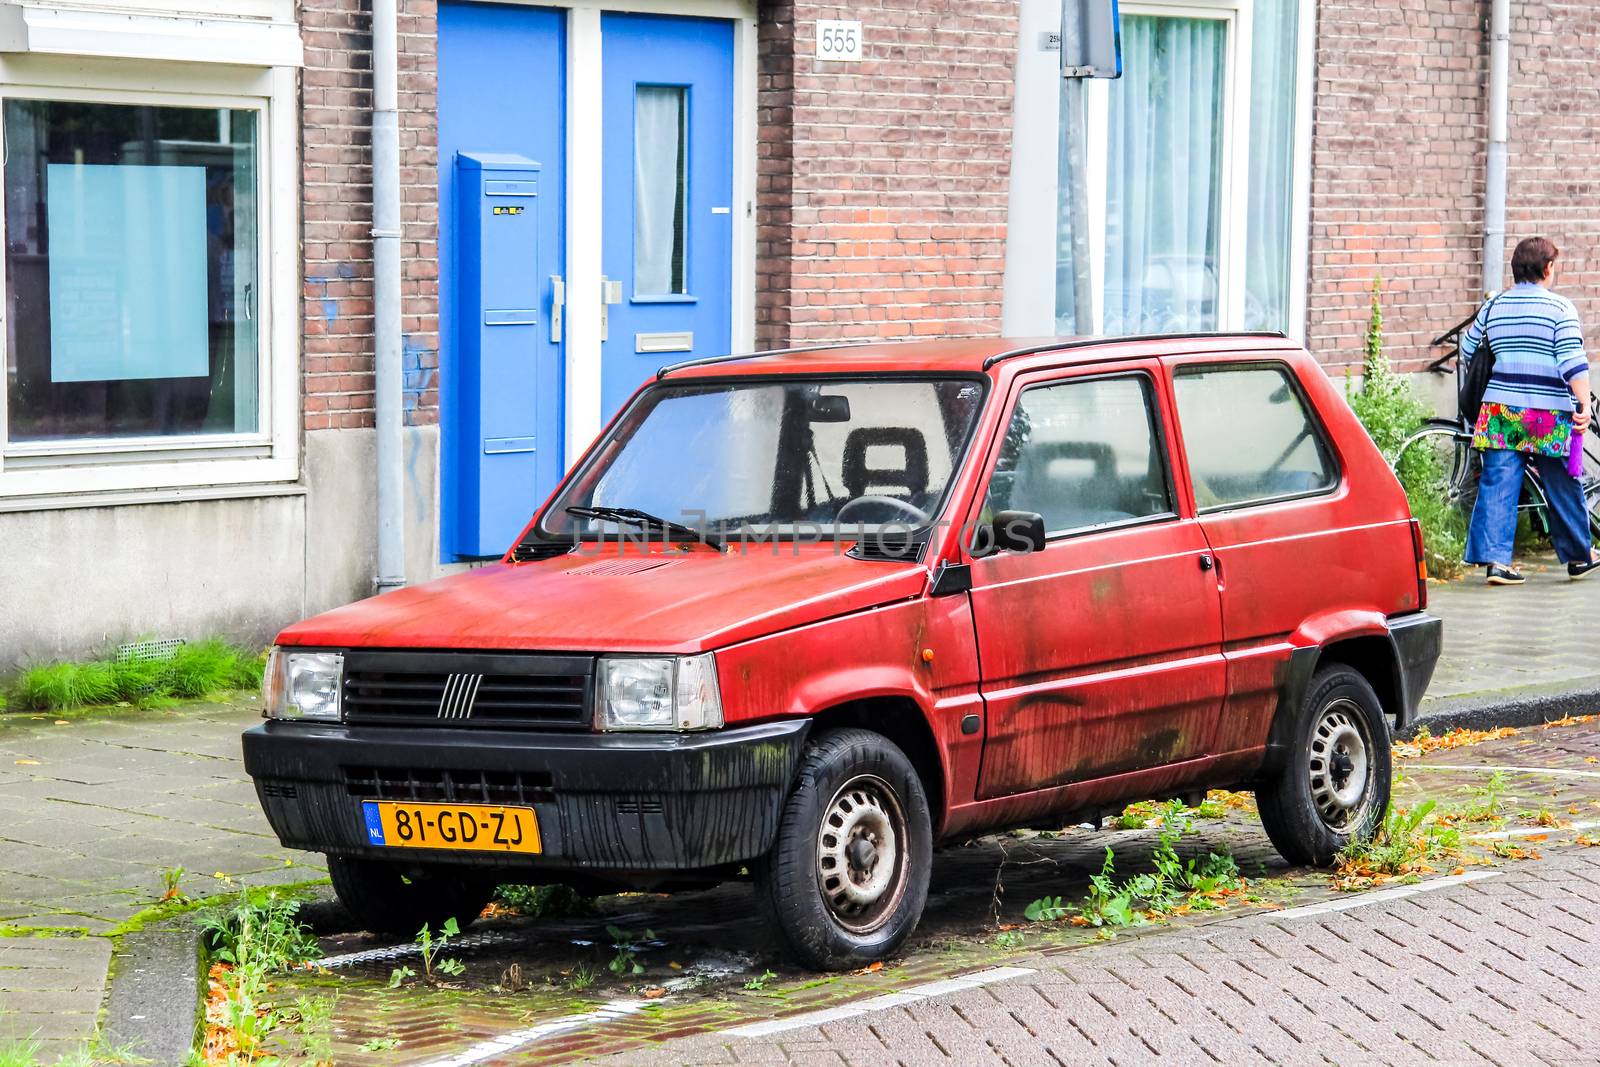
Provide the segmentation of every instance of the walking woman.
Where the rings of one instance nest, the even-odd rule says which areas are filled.
[[[1490,585],[1518,585],[1526,580],[1513,566],[1513,546],[1523,475],[1528,462],[1535,465],[1546,491],[1552,542],[1571,579],[1579,579],[1599,567],[1591,543],[1587,510],[1580,483],[1567,472],[1567,455],[1575,439],[1579,447],[1590,420],[1589,369],[1576,309],[1569,299],[1552,292],[1559,249],[1546,238],[1524,238],[1515,249],[1511,263],[1515,285],[1484,305],[1461,340],[1461,358],[1465,367],[1487,336],[1493,352],[1493,369],[1476,425],[1474,447],[1482,451],[1482,475],[1465,548],[1466,563],[1485,565]]]

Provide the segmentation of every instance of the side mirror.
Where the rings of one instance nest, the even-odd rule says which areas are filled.
[[[993,550],[1000,551],[1027,552],[1042,551],[1046,546],[1046,531],[1043,518],[1039,513],[1007,510],[994,513],[991,525]]]

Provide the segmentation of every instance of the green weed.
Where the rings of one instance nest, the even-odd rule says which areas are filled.
[[[1097,927],[1122,927],[1147,922],[1148,918],[1182,911],[1220,907],[1219,898],[1246,888],[1233,859],[1227,854],[1210,853],[1198,860],[1179,857],[1175,845],[1193,829],[1192,817],[1181,801],[1174,800],[1157,808],[1153,816],[1162,822],[1152,860],[1155,870],[1119,881],[1116,876],[1114,850],[1108,846],[1100,872],[1090,877],[1090,889],[1082,904],[1072,909],[1058,896],[1041,898],[1027,906],[1023,914],[1032,921],[1053,921],[1069,917],[1075,924]]]
[[[608,924],[606,930],[613,940],[616,953],[608,964],[608,969],[618,976],[638,975],[644,973],[644,967],[638,962],[637,955],[647,942],[654,940],[654,933],[650,930],[644,931],[642,936],[636,935],[622,928]]]
[[[541,885],[537,886],[508,884],[497,887],[494,900],[528,918],[556,918],[592,914],[594,909],[589,899],[567,885]]]
[[[398,1039],[389,1037],[373,1038],[363,1043],[360,1047],[362,1051],[373,1053],[390,1051],[399,1047],[401,1043]]]
[[[577,963],[566,980],[568,985],[574,992],[582,992],[592,987],[597,977],[597,972],[585,963]]]
[[[764,989],[769,981],[776,977],[775,971],[765,970],[761,975],[753,977],[744,983],[743,988],[750,991],[760,991]]]
[[[217,638],[180,645],[169,659],[121,660],[111,657],[83,662],[61,662],[35,667],[22,672],[10,686],[7,704],[19,710],[67,710],[88,706],[121,703],[149,706],[170,703],[173,698],[196,698],[218,691],[260,688],[265,655],[234,646]]]
[[[1431,860],[1447,854],[1459,847],[1462,835],[1456,828],[1430,817],[1436,808],[1436,801],[1429,799],[1410,809],[1397,809],[1391,801],[1377,832],[1370,841],[1352,841],[1338,855],[1338,884],[1343,888],[1358,888],[1375,877],[1410,874]]]

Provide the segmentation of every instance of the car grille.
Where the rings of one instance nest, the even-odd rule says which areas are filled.
[[[359,767],[344,767],[346,793],[351,797],[379,800],[500,804],[527,804],[553,801],[553,776],[543,772],[498,772],[471,770],[431,770]]]
[[[590,696],[595,657],[534,654],[465,653],[412,653],[385,651],[347,653],[342,697],[346,721],[369,725],[434,725],[492,727],[585,728],[590,724]]]

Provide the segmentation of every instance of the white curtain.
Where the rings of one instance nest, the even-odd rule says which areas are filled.
[[[1253,6],[1246,279],[1245,329],[1286,329],[1288,325],[1288,282],[1293,180],[1296,72],[1299,0],[1256,0]]]
[[[683,293],[685,161],[685,90],[675,86],[637,86],[635,117],[635,267],[634,290],[635,295],[666,295]]]
[[[1125,77],[1110,85],[1104,308],[1104,332],[1110,335],[1213,329],[1217,322],[1221,140],[1227,27],[1220,19],[1130,15],[1121,20]]]

